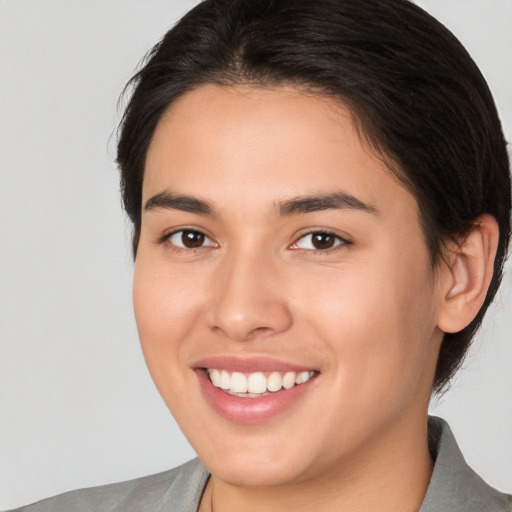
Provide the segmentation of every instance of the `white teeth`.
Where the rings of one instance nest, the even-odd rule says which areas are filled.
[[[286,372],[284,375],[278,372],[272,372],[267,378],[263,372],[256,372],[245,375],[239,372],[230,373],[226,370],[212,369],[208,369],[207,372],[213,385],[234,395],[252,398],[261,396],[268,392],[276,392],[282,389],[290,389],[296,385],[302,384],[308,381],[316,373],[314,371],[292,372]]]
[[[294,372],[288,372],[284,375],[283,380],[283,386],[285,389],[289,389],[293,387],[295,384],[296,373]]]
[[[234,372],[231,376],[230,385],[230,391],[236,393],[247,393],[247,379],[244,374],[238,372]]]
[[[295,384],[301,384],[305,382],[310,379],[311,375],[309,374],[312,372],[305,371],[303,372],[298,373],[295,379]]]
[[[222,389],[226,390],[230,389],[230,382],[231,378],[229,374],[226,370],[222,370],[221,372],[220,381],[220,385],[216,387],[220,387]]]
[[[267,387],[268,391],[273,392],[279,391],[282,387],[282,378],[280,373],[278,372],[274,372],[272,373],[271,373],[267,380]]]
[[[221,387],[221,376],[220,372],[216,369],[212,369],[209,375],[210,375],[210,379],[215,387]]]
[[[258,373],[253,373],[249,375],[247,389],[248,393],[264,393],[267,389],[267,380],[262,372],[256,372]]]

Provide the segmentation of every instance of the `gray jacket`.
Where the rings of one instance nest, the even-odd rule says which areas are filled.
[[[37,503],[20,508],[13,512],[197,512],[201,496],[209,476],[208,472],[197,458],[170,471],[125,482],[69,492]],[[429,418],[429,438],[430,448],[435,458],[434,471],[425,497],[420,512],[512,512],[512,497],[501,493],[491,488],[467,465],[447,424],[438,418]]]

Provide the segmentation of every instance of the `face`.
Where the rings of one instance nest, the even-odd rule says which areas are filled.
[[[433,272],[418,217],[417,201],[359,140],[347,110],[337,101],[301,94],[291,88],[226,88],[210,85],[188,93],[171,106],[158,125],[148,153],[144,180],[141,234],[135,268],[134,301],[138,329],[147,364],[160,393],[205,465],[222,481],[245,486],[282,485],[357,466],[370,453],[393,449],[424,424],[441,334],[435,323],[440,309],[440,287]]]

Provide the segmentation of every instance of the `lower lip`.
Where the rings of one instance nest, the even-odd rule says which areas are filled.
[[[242,424],[255,424],[264,422],[288,409],[302,397],[307,391],[315,377],[300,385],[296,385],[288,390],[284,389],[280,391],[268,393],[268,395],[256,398],[248,398],[231,395],[213,385],[203,369],[197,369],[195,373],[197,374],[201,388],[212,408],[221,416],[230,421]]]

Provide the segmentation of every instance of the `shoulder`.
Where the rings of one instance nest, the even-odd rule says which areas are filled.
[[[165,472],[119,483],[72,491],[25,506],[10,512],[117,512],[146,511],[150,512],[167,509],[167,505],[173,504],[173,509],[184,511],[196,511],[209,474],[197,458],[185,464]]]
[[[490,486],[472,470],[466,462],[447,423],[439,418],[431,417],[429,421],[429,442],[431,451],[435,460],[433,474],[423,503],[420,512],[436,512],[440,511],[463,512],[512,512],[512,497],[498,491]]]

